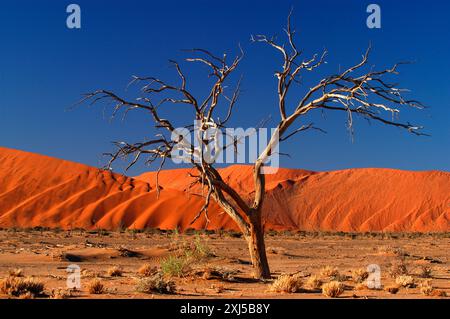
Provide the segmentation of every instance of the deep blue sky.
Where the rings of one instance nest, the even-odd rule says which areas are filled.
[[[280,62],[277,53],[262,45],[249,43],[250,34],[281,34],[289,8],[294,5],[293,24],[298,34],[298,42],[306,57],[325,48],[329,51],[328,64],[316,73],[307,84],[338,70],[338,65],[349,66],[358,61],[370,41],[374,46],[371,63],[381,68],[398,61],[413,60],[415,64],[402,67],[398,81],[402,87],[410,88],[413,96],[431,107],[424,111],[403,111],[400,120],[421,123],[433,137],[416,137],[398,129],[375,124],[369,125],[364,120],[356,121],[354,143],[350,138],[343,113],[329,113],[324,120],[318,113],[309,117],[329,134],[309,132],[294,138],[282,146],[282,152],[291,153],[291,158],[282,158],[282,166],[319,170],[330,170],[354,167],[386,167],[417,170],[450,170],[450,37],[450,1],[362,1],[358,0],[334,1],[178,1],[81,1],[30,0],[26,1],[0,1],[0,145],[48,155],[97,166],[105,162],[100,153],[113,150],[110,141],[117,140],[135,141],[153,134],[150,120],[138,113],[131,114],[125,123],[118,120],[111,122],[103,114],[103,108],[80,107],[69,112],[65,110],[84,93],[99,88],[107,88],[122,93],[131,75],[155,75],[171,80],[173,71],[167,62],[168,58],[182,59],[182,48],[203,47],[219,54],[225,51],[233,56],[239,42],[247,54],[238,72],[244,76],[243,91],[233,125],[246,127],[255,125],[272,112],[277,119],[276,84],[273,72]],[[66,29],[66,5],[77,2],[82,8],[82,30]],[[382,10],[382,28],[378,30],[366,28],[366,6],[373,2],[378,3]],[[195,76],[191,86],[198,91],[202,88],[203,77]],[[135,175],[144,169],[140,167],[130,172]],[[182,112],[177,112],[178,119],[186,115]]]

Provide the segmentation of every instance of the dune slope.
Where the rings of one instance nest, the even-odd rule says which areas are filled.
[[[159,178],[162,189],[158,197],[155,185],[156,174],[152,172],[133,178],[54,158],[0,147],[0,227],[48,227],[98,229],[142,228],[181,229],[206,227],[206,222],[203,217],[191,225],[192,220],[202,206],[201,189],[188,187],[192,180],[187,173],[196,171],[185,169],[161,171]],[[264,209],[264,221],[266,229],[286,230],[373,231],[450,231],[450,173],[437,171],[415,172],[386,169],[353,169],[329,172],[314,172],[302,170],[280,169],[276,175],[267,175],[267,198]],[[224,179],[250,200],[253,188],[251,167],[236,165],[220,170]],[[232,221],[214,203],[209,210],[210,222],[207,229],[237,229]]]

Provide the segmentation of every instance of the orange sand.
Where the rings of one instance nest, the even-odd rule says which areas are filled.
[[[200,218],[194,225],[189,224],[204,203],[197,190],[185,191],[192,179],[187,175],[189,169],[166,170],[160,173],[160,184],[163,188],[158,199],[155,187],[155,173],[147,173],[135,178],[127,177],[84,165],[30,153],[0,147],[0,227],[48,227],[98,229],[141,228],[181,229],[205,227],[205,218]],[[282,169],[275,175],[267,175],[267,198],[264,209],[264,221],[266,229],[286,230],[375,231],[450,231],[450,173],[437,171],[416,172],[387,169],[353,169],[320,173],[301,170]],[[232,166],[221,170],[224,179],[230,182],[236,190],[250,196],[253,189],[251,166]],[[214,204],[209,212],[211,222],[207,229],[236,229],[235,224]]]

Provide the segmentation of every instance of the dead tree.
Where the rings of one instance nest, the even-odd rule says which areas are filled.
[[[209,129],[224,129],[234,111],[240,91],[240,81],[235,85],[235,89],[229,93],[227,83],[231,75],[237,68],[243,57],[243,51],[229,63],[226,55],[217,56],[204,49],[193,49],[188,51],[193,56],[185,59],[185,63],[198,63],[207,67],[213,80],[208,86],[204,97],[195,96],[189,89],[188,80],[179,63],[171,60],[178,78],[178,84],[173,84],[154,77],[133,77],[133,82],[143,83],[141,96],[135,100],[129,101],[107,90],[100,90],[87,94],[83,100],[92,100],[92,104],[104,99],[113,101],[113,117],[120,111],[142,110],[150,115],[160,133],[154,139],[136,143],[116,142],[117,150],[110,154],[109,169],[113,162],[120,158],[133,157],[128,167],[135,165],[144,156],[146,163],[151,163],[158,159],[161,160],[158,172],[171,157],[174,148],[181,147],[188,150],[193,157],[188,161],[199,173],[193,176],[193,184],[198,184],[205,189],[204,204],[194,220],[204,215],[208,221],[208,208],[212,199],[231,217],[241,230],[247,242],[256,278],[270,278],[270,272],[265,249],[262,215],[265,193],[265,176],[263,172],[264,164],[273,153],[278,144],[301,132],[316,128],[312,123],[296,124],[301,117],[314,110],[346,112],[348,128],[352,129],[354,115],[370,120],[404,129],[413,134],[424,135],[421,131],[422,127],[396,121],[401,107],[424,108],[419,101],[404,99],[403,94],[404,90],[386,81],[386,75],[396,75],[399,63],[390,68],[379,71],[367,67],[370,48],[364,54],[361,61],[345,70],[324,78],[300,97],[290,96],[289,101],[296,101],[288,106],[287,98],[292,86],[300,83],[299,78],[308,72],[316,70],[325,60],[327,52],[304,59],[294,39],[295,33],[291,26],[289,13],[287,24],[285,45],[278,43],[276,39],[261,35],[251,36],[252,42],[264,43],[281,54],[281,68],[275,72],[277,83],[279,121],[273,134],[264,151],[259,154],[253,169],[255,190],[253,198],[248,198],[238,192],[223,179],[213,162],[203,160],[203,148],[209,148],[214,139],[202,134]],[[192,108],[193,116],[189,121],[197,120],[200,128],[202,145],[196,147],[182,135],[170,119],[160,117],[161,109],[166,108],[167,113],[170,103]],[[182,127],[192,133],[193,129],[192,122],[188,122]]]

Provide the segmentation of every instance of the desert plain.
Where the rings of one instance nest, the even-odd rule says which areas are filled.
[[[323,283],[337,280],[343,284],[344,290],[337,298],[443,298],[450,293],[450,235],[443,233],[427,234],[361,233],[289,232],[270,232],[266,235],[268,256],[271,267],[273,279],[265,281],[252,280],[252,270],[245,241],[235,232],[208,232],[190,231],[184,235],[173,231],[160,231],[156,230],[111,232],[102,231],[22,229],[22,230],[0,230],[0,278],[5,278],[15,273],[24,277],[32,277],[45,284],[44,298],[326,298],[319,287],[310,287],[312,278]],[[174,284],[175,290],[171,293],[139,292],[139,282],[147,278],[143,269],[161,272]],[[295,292],[272,291],[273,283],[280,274],[291,274],[297,276],[302,283],[302,288]],[[381,289],[369,289],[360,275],[371,264],[379,265]],[[65,268],[74,263],[80,267],[80,289],[69,291],[66,284],[69,274]],[[399,265],[405,268],[405,275],[412,278],[413,284],[404,288],[397,283]],[[104,286],[99,293],[90,291],[90,287],[95,280]],[[433,291],[426,295],[424,284],[433,287]],[[387,287],[399,287],[395,294],[388,291]],[[193,258],[186,258],[191,251]],[[11,297],[3,294],[1,298]]]

